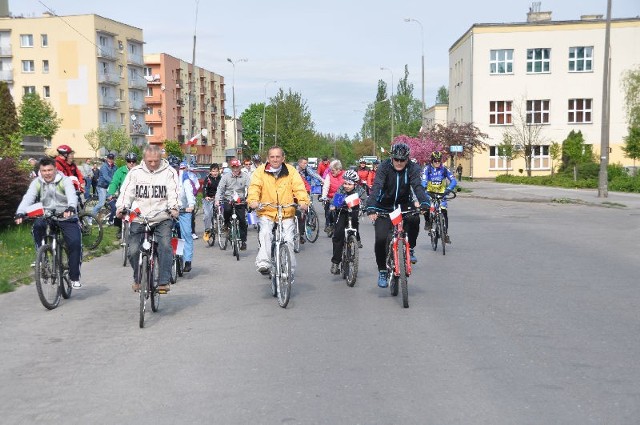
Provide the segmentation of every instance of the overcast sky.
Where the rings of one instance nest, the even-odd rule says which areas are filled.
[[[60,16],[93,13],[144,29],[145,53],[165,53],[191,62],[194,28],[197,32],[196,65],[225,76],[227,85],[227,113],[232,114],[231,93],[233,67],[226,59],[249,59],[236,64],[235,82],[237,115],[252,103],[264,102],[265,94],[270,97],[280,88],[300,93],[306,101],[318,132],[352,135],[360,130],[366,105],[374,100],[378,79],[384,79],[390,86],[392,73],[379,69],[383,67],[392,69],[395,86],[408,64],[415,97],[421,99],[421,65],[422,41],[420,24],[404,21],[404,17],[419,20],[424,29],[426,105],[433,105],[438,87],[448,84],[448,48],[475,23],[524,22],[532,2],[528,0],[462,0],[452,1],[402,0],[161,0],[104,0],[100,1],[56,0],[9,0],[10,11],[15,15],[38,16],[48,8]],[[606,0],[543,0],[540,10],[553,12],[553,20],[574,20],[585,14],[606,14]],[[640,0],[612,0],[612,17],[640,17]]]

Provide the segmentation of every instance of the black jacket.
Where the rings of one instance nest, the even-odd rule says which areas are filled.
[[[421,170],[418,164],[409,161],[406,167],[401,171],[396,171],[389,158],[380,164],[377,170],[367,203],[367,209],[379,210],[388,212],[392,211],[400,205],[404,211],[412,205],[413,200],[411,188],[412,188],[420,204],[428,204],[428,199],[422,186],[420,174]]]
[[[222,176],[221,172],[220,174],[215,178],[210,175],[206,176],[203,182],[203,195],[206,197],[211,197],[211,198],[215,197],[217,190],[219,184]]]

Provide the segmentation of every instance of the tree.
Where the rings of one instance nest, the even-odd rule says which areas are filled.
[[[84,137],[94,152],[94,158],[97,157],[97,154],[101,147],[100,133],[100,129],[96,130],[95,128],[88,133],[84,135]]]
[[[552,177],[554,174],[554,168],[555,170],[554,162],[561,158],[562,154],[562,147],[559,143],[555,142],[552,142],[549,149],[552,162],[551,163],[551,171]]]
[[[53,137],[59,128],[62,120],[57,117],[57,114],[48,101],[41,99],[37,93],[28,93],[23,96],[19,114],[19,120],[22,134],[26,136],[39,136],[49,140]]]
[[[96,154],[98,150],[104,148],[106,151],[122,155],[131,150],[132,145],[132,141],[126,133],[125,128],[113,126],[107,126],[109,127],[95,129],[84,135],[89,144]]]
[[[508,133],[503,133],[503,141],[498,146],[498,156],[504,158],[507,162],[509,164],[516,158],[521,154],[516,148],[513,142],[512,136]],[[508,176],[509,165],[506,169]]]
[[[15,104],[9,90],[7,83],[0,80],[0,157],[18,157],[21,151],[20,138],[19,138],[20,127],[16,112]]]
[[[626,157],[633,159],[634,171],[635,176],[635,162],[640,156],[640,127],[632,127],[629,130],[629,134],[625,138],[625,143],[622,149],[625,153]]]
[[[435,151],[439,151],[443,153],[443,157],[442,162],[445,163],[449,155],[443,144],[430,138],[423,138],[425,139],[415,138],[401,134],[394,139],[394,144],[400,143],[404,143],[408,145],[410,149],[410,156],[418,161],[419,164],[423,164],[429,161],[432,153]]]
[[[524,102],[514,107],[512,118],[512,125],[503,132],[509,135],[516,146],[520,145],[524,151],[525,167],[527,172],[527,176],[531,177],[531,164],[534,151],[534,146],[542,145],[545,141],[542,132],[543,125],[536,121],[540,121],[538,115],[528,113],[523,106]],[[538,102],[536,101],[525,101],[528,102]]]
[[[438,90],[436,98],[436,104],[448,104],[449,102],[449,95],[448,90],[445,86],[441,86]]]
[[[462,157],[469,158],[475,152],[479,153],[487,149],[487,144],[482,140],[488,138],[487,134],[480,131],[476,126],[471,123],[459,123],[455,122],[450,122],[445,125],[438,123],[433,126],[426,129],[423,133],[423,137],[434,140],[439,143],[448,151],[451,146],[463,146]]]
[[[421,101],[413,97],[413,84],[408,83],[408,78],[409,74],[407,65],[405,65],[404,76],[398,81],[397,92],[393,100],[395,123],[394,130],[395,134],[403,134],[411,136],[417,136],[420,130],[422,123],[422,105]]]
[[[248,142],[248,146],[246,148],[250,154],[257,153],[259,149],[261,131],[263,110],[265,103],[254,103],[244,110],[240,116],[240,120],[242,124],[243,132],[243,138]]]
[[[290,89],[286,94],[281,88],[276,96],[270,99],[270,103],[266,110],[265,139],[265,149],[270,145],[277,144],[283,148],[288,158],[294,159],[308,154],[308,143],[313,140],[315,132],[313,122],[305,100],[300,93],[294,92]]]
[[[628,123],[630,128],[640,127],[640,65],[637,68],[628,70],[625,72],[621,82],[625,95],[625,109]]]
[[[176,140],[165,140],[164,145],[165,152],[167,156],[172,155],[173,155],[179,158],[183,158],[184,157],[184,153],[182,150],[180,143]]]
[[[562,164],[561,169],[563,170],[573,169],[576,165],[593,162],[592,146],[585,143],[583,136],[581,131],[576,132],[572,130],[562,144]]]

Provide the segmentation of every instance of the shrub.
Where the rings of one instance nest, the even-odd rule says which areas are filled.
[[[30,183],[28,172],[21,168],[19,162],[12,158],[0,159],[0,226],[4,226],[11,222],[18,206]]]

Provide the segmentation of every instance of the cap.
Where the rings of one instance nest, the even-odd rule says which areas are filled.
[[[232,167],[241,167],[241,164],[239,160],[237,159],[233,159],[229,162],[229,166]]]
[[[179,168],[182,169],[187,169],[187,163],[183,161],[182,163],[181,161]]]
[[[110,153],[105,156],[109,159],[113,159],[115,158],[115,154],[111,153]]]

